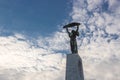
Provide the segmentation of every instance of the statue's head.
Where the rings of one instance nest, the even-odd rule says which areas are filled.
[[[75,33],[75,30],[70,31],[73,33]]]

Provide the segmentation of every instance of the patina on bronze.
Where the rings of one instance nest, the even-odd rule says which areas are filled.
[[[78,53],[77,44],[76,37],[79,36],[79,31],[78,33],[80,23],[73,22],[73,23],[68,24],[63,27],[64,28],[66,28],[66,30],[68,34],[68,35],[70,38],[70,45],[72,54],[74,54]],[[75,30],[71,30],[73,31],[69,32],[68,28],[75,27],[73,26],[77,26],[77,29]]]

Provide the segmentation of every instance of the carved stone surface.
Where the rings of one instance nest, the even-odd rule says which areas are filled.
[[[82,60],[78,54],[68,54],[67,56],[66,69],[66,79],[64,80],[84,80],[83,68],[82,65]]]

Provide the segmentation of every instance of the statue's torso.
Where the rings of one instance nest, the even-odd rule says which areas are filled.
[[[70,37],[71,40],[76,40],[77,32],[72,33],[71,31],[69,38]]]

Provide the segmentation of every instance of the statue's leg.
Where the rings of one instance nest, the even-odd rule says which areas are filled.
[[[75,53],[78,53],[77,44],[76,39],[74,42],[74,49]]]
[[[71,51],[73,54],[74,52],[74,45],[73,41],[70,41]]]
[[[72,47],[73,51],[74,55],[76,52],[76,44],[74,39],[73,41]]]

